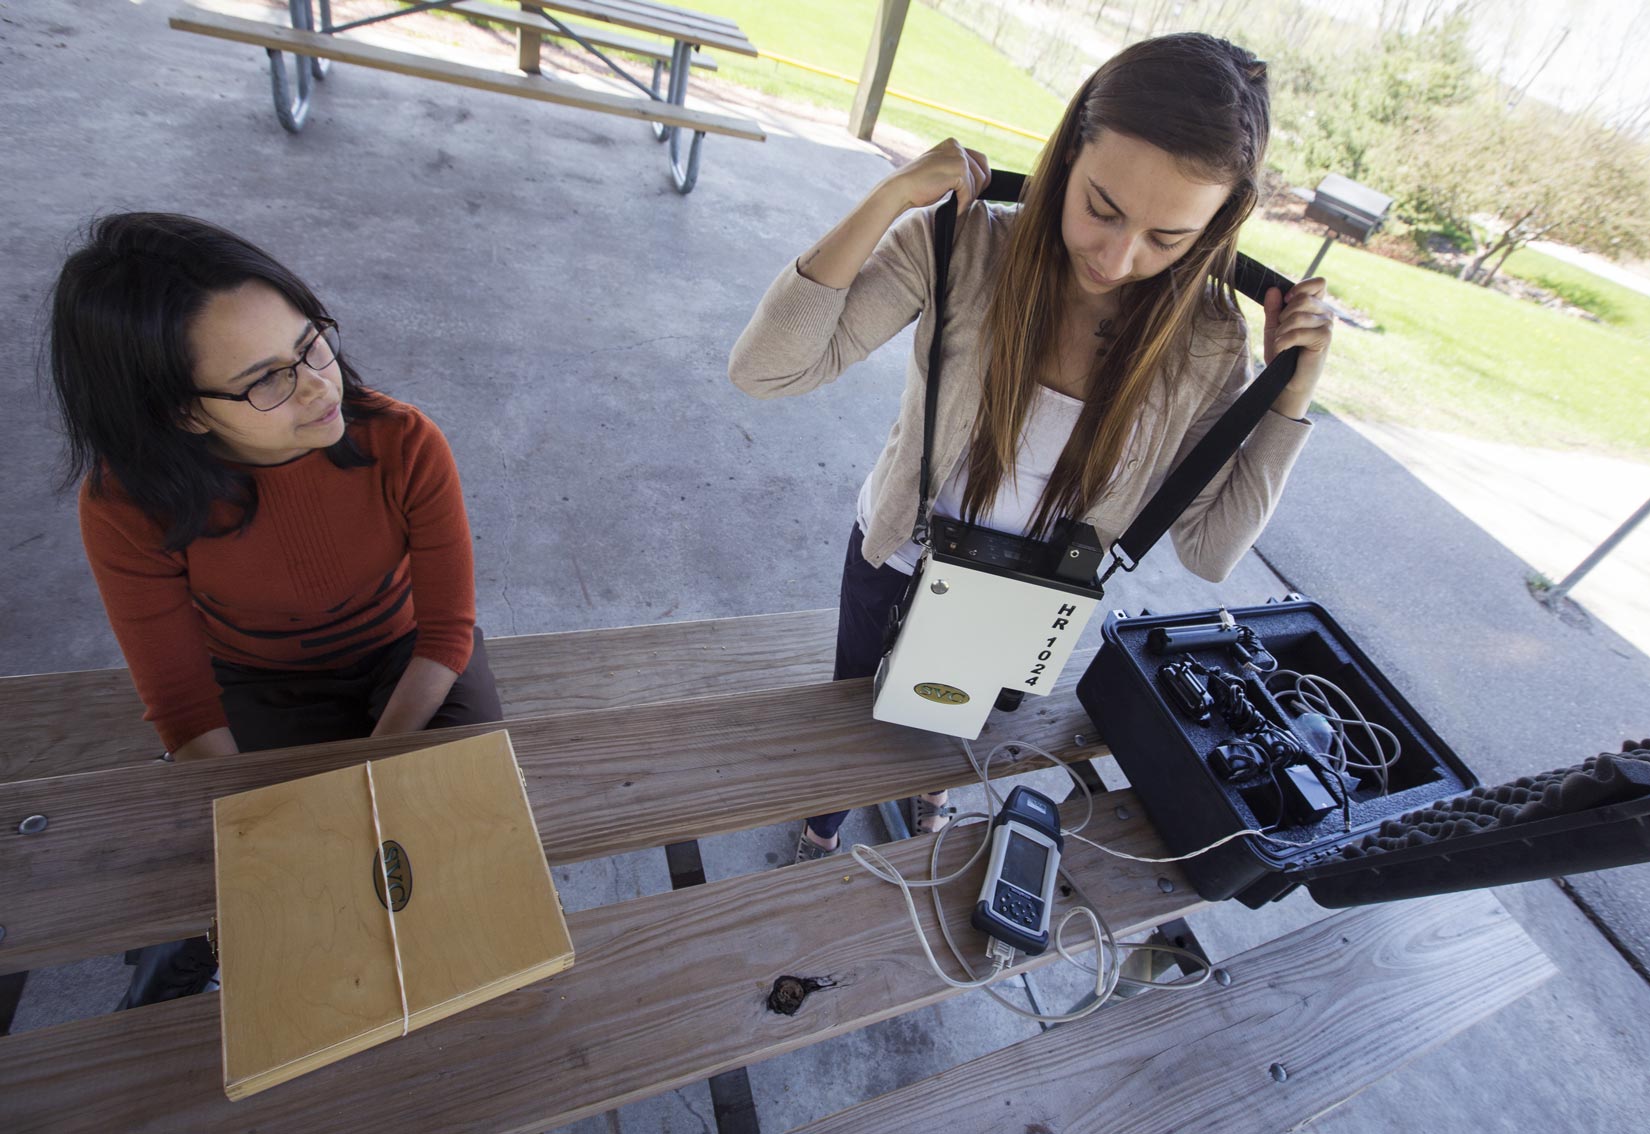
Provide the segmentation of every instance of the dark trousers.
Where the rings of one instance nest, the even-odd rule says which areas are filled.
[[[369,736],[414,653],[417,630],[349,665],[326,671],[287,671],[257,668],[213,660],[213,671],[222,691],[221,701],[239,750],[248,752]],[[199,993],[206,987],[216,968],[206,937],[129,950],[125,958],[135,969],[118,1010]],[[426,727],[430,729],[502,720],[502,711],[479,627],[475,629],[470,661]]]
[[[324,671],[288,671],[259,668],[213,660],[213,671],[222,691],[221,700],[240,751],[248,752],[369,736],[414,653],[416,630],[346,666]],[[502,720],[502,710],[487,659],[482,631],[475,628],[470,662],[425,728],[429,729]]]
[[[874,567],[863,556],[863,535],[856,522],[849,538],[839,595],[839,618],[833,681],[873,676],[881,659],[890,612],[902,599],[911,581],[911,577],[890,566]],[[841,812],[808,818],[808,826],[819,839],[830,840],[850,812]]]

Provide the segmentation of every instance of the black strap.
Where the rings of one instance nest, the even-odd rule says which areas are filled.
[[[1126,572],[1133,571],[1142,557],[1155,545],[1251,433],[1295,374],[1299,351],[1298,347],[1281,352],[1253,381],[1184,458],[1110,549],[1113,558],[1098,582],[1100,589],[1120,567]],[[1238,252],[1231,282],[1235,290],[1262,305],[1267,291],[1276,286],[1285,296],[1294,285],[1288,278]]]
[[[919,505],[913,537],[920,544],[928,541],[931,506],[929,488],[931,477],[931,453],[937,407],[948,273],[957,213],[955,193],[945,198],[935,213],[933,223],[935,266],[933,312],[933,335],[930,346],[925,392],[923,445],[919,486]],[[989,183],[978,199],[1006,202],[1019,200],[1026,178],[1024,174],[993,170]]]
[[[1098,582],[1101,588],[1116,570],[1132,571],[1241,445],[1294,375],[1299,348],[1290,348],[1275,358],[1236,400],[1176,468],[1111,548],[1112,560]],[[956,221],[956,202],[954,194],[944,200],[934,214],[935,277],[934,282],[934,332],[930,347],[924,407],[924,431],[918,515],[914,535],[918,542],[927,542],[930,515],[931,448],[935,425],[948,272]],[[1263,305],[1266,292],[1276,286],[1284,295],[1294,286],[1291,280],[1238,252],[1231,281],[1234,290]],[[989,185],[979,199],[1014,202],[1020,198],[1026,177],[1018,173],[993,171]]]

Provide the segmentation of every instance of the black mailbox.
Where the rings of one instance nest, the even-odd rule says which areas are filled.
[[[1393,198],[1337,174],[1329,174],[1320,182],[1306,211],[1306,219],[1323,223],[1337,233],[1362,243],[1379,228],[1391,206]]]
[[[1330,230],[1318,253],[1305,273],[1308,278],[1313,275],[1337,233],[1362,244],[1381,226],[1392,204],[1391,197],[1337,174],[1328,174],[1309,198],[1305,219],[1322,223]]]

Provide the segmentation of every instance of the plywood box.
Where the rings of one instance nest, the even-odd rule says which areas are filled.
[[[231,1099],[244,1097],[560,971],[573,963],[572,946],[507,732],[498,732],[218,799],[214,805],[218,938],[225,1089]]]

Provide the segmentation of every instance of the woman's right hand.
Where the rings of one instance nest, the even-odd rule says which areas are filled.
[[[897,192],[906,208],[924,207],[936,203],[948,192],[956,191],[959,214],[984,191],[991,177],[989,163],[984,154],[964,147],[955,138],[948,138],[899,169],[886,180],[885,184],[891,192]]]
[[[890,226],[910,208],[931,205],[953,189],[957,192],[959,211],[973,202],[991,178],[985,155],[965,149],[954,139],[949,138],[878,182],[870,194],[796,262],[797,271],[808,280],[839,290],[850,286]]]

